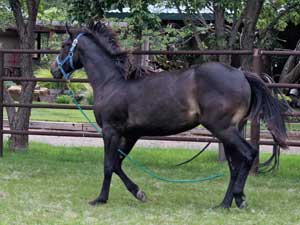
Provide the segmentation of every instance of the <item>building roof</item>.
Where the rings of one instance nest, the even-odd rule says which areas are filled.
[[[156,13],[156,15],[157,15],[163,20],[179,21],[183,21],[185,16],[186,16],[185,14],[173,13]],[[130,16],[130,13],[128,12],[107,12],[106,15],[106,17],[110,18],[111,17],[116,18],[123,19]],[[206,21],[214,21],[214,15],[211,13],[202,13],[203,16]]]

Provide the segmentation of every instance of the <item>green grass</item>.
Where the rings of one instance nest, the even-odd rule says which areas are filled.
[[[22,153],[11,153],[6,148],[4,158],[0,159],[0,224],[126,224],[283,224],[298,224],[300,220],[300,181],[299,177],[300,165],[300,155],[283,155],[279,173],[249,177],[245,191],[248,198],[248,208],[241,210],[234,207],[229,211],[211,208],[222,201],[228,182],[228,172],[226,164],[218,164],[216,160],[217,156],[216,152],[206,152],[199,158],[187,165],[179,168],[171,168],[174,164],[190,157],[194,152],[185,150],[173,149],[162,150],[158,149],[136,149],[132,153],[132,157],[141,161],[147,166],[161,175],[169,178],[188,179],[207,176],[220,172],[225,173],[225,177],[208,182],[193,184],[174,184],[161,182],[150,178],[136,169],[125,160],[124,168],[127,173],[148,194],[148,203],[142,203],[133,198],[117,176],[113,177],[109,201],[106,205],[95,207],[90,206],[86,203],[98,194],[102,180],[103,166],[102,149],[90,148],[75,148],[55,147],[38,143],[30,145],[29,151]]]
[[[86,123],[87,121],[84,117],[79,110],[72,110],[52,109],[33,109],[32,112],[31,116],[31,120],[44,121],[49,121],[68,122],[79,122]],[[95,120],[93,111],[89,110],[85,110],[89,117],[92,121],[96,121]]]
[[[36,109],[32,109],[30,120],[43,121],[47,121],[66,122],[79,122],[86,123],[87,121],[84,117],[79,110],[74,110],[54,109],[40,109],[34,108]],[[89,117],[92,121],[95,121],[94,115],[93,111],[89,110],[85,110],[85,113],[87,113]],[[4,119],[7,119],[7,115],[5,110],[4,113]]]

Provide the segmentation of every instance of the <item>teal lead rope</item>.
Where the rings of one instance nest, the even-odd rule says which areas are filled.
[[[132,166],[133,165],[141,171],[147,174],[151,177],[162,181],[176,183],[193,183],[206,181],[215,179],[224,176],[224,174],[218,174],[210,176],[204,178],[192,179],[193,180],[187,179],[181,180],[164,178],[158,175],[143,165],[138,161],[132,158],[121,150],[122,149],[118,149],[117,151],[131,162]],[[67,93],[72,99],[72,101],[87,120],[95,129],[102,137],[102,132],[100,128],[93,122],[91,120],[81,107],[77,100],[75,99],[73,91],[70,88]]]

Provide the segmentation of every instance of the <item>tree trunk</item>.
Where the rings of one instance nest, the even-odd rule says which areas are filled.
[[[20,0],[9,0],[10,6],[13,12],[16,22],[17,29],[19,36],[21,49],[34,49],[34,34],[35,36],[34,30],[38,9],[39,4],[39,0],[26,0],[27,8],[28,12],[22,14],[25,10],[22,7]],[[17,112],[14,110],[13,116],[9,115],[10,121],[10,128],[14,130],[29,130],[29,122],[31,110],[30,108],[18,108]],[[22,89],[20,99],[20,104],[32,104],[33,94],[35,84],[34,82],[21,82]],[[13,150],[23,150],[27,149],[28,143],[28,135],[11,135],[9,143],[9,147]],[[22,77],[33,77],[32,58],[31,54],[23,54],[21,58],[21,73]],[[26,13],[28,14],[27,18],[24,17]],[[5,99],[9,101],[8,95]]]
[[[295,74],[295,70],[292,69],[296,66],[296,67],[300,65],[296,65],[296,61],[297,56],[295,56],[291,55],[286,62],[283,69],[281,73],[280,80],[280,82],[287,83],[295,83],[292,81],[296,81],[296,78],[297,74]],[[300,50],[300,40],[298,40],[295,50]],[[299,79],[298,77],[297,79]]]
[[[300,77],[300,61],[290,72],[285,75],[286,76],[281,77],[280,82],[283,83],[297,83],[299,81]]]
[[[9,126],[12,127],[13,127],[13,119],[15,116],[16,112],[14,107],[7,107],[6,109],[8,117]],[[6,88],[4,86],[4,88],[3,92],[4,96],[3,98],[5,103],[8,104],[13,104],[14,102],[14,101],[10,95],[9,94]]]
[[[15,130],[28,130],[29,128],[29,122],[30,118],[31,110],[30,108],[18,108],[18,109],[13,119],[12,124],[12,129]],[[34,87],[35,87],[35,83],[31,82],[22,82],[22,89],[19,103],[24,104],[30,104],[32,103]],[[28,135],[13,135],[15,134],[11,135],[9,143],[9,147],[14,150],[23,150],[27,149],[28,143]],[[33,77],[32,62],[31,55],[24,55],[22,58],[22,76],[25,77]]]
[[[255,38],[255,34],[257,21],[261,11],[264,0],[247,0],[246,5],[244,11],[243,25],[243,29],[241,37],[241,49],[245,49],[252,50],[254,45]],[[251,63],[252,57],[250,56],[243,56],[241,61],[242,67],[242,68],[246,70],[250,70],[252,66],[252,61]]]
[[[217,49],[222,50],[227,49],[227,45],[225,29],[225,18],[224,13],[225,15],[224,8],[222,8],[219,2],[215,1],[214,0],[213,8],[214,6],[215,24],[215,33]],[[229,64],[231,63],[231,59],[229,55],[219,55],[218,58],[219,61],[224,63]]]

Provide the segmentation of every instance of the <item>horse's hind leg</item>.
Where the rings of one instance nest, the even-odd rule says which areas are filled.
[[[230,146],[231,145],[224,145],[225,155],[228,162],[229,170],[230,168],[230,182],[227,189],[225,196],[222,202],[219,207],[226,208],[227,208],[231,207],[234,196],[233,193],[233,188],[236,181],[237,175],[238,177],[238,172],[240,168],[241,164],[240,161],[241,155],[235,149],[231,149]],[[243,129],[246,123],[246,121],[241,121],[239,127],[239,131],[242,136]]]
[[[122,180],[128,191],[132,193],[134,197],[135,197],[139,200],[145,202],[146,200],[146,194],[142,191],[139,188],[125,173],[122,168],[122,161],[123,161],[125,157],[123,155],[119,155],[118,159],[115,166],[115,172],[120,178]],[[126,155],[129,154],[137,140],[137,138],[122,138],[122,140],[119,148],[123,151]]]
[[[118,154],[117,150],[119,146],[120,142],[120,135],[119,135],[115,132],[114,131],[109,129],[104,131],[103,130],[104,150],[104,177],[101,191],[99,196],[94,200],[89,202],[89,204],[93,205],[106,203],[108,199],[109,195],[109,191],[114,167],[115,164],[118,159]]]
[[[239,208],[244,208],[245,206],[245,196],[243,190],[250,170],[255,158],[256,158],[258,151],[251,146],[247,141],[240,137],[242,143],[243,141],[244,145],[245,145],[249,146],[247,147],[252,150],[252,157],[253,157],[250,161],[245,159],[241,162],[241,166],[239,170],[238,174],[233,190],[233,192],[235,200],[236,203]]]
[[[227,155],[230,156],[228,160],[235,159],[235,170],[232,174],[231,180],[226,194],[224,199],[226,204],[226,208],[231,206],[228,204],[232,202],[232,194],[235,199],[236,203],[239,208],[243,207],[245,202],[244,197],[244,192],[243,192],[245,184],[247,178],[254,159],[257,153],[257,151],[248,143],[243,139],[238,131],[234,126],[224,130],[215,135],[223,142],[226,147],[225,152],[227,151]],[[229,160],[229,168],[232,164]],[[220,204],[223,205],[224,201]]]
[[[234,196],[233,193],[233,188],[237,178],[238,172],[240,165],[239,158],[240,158],[239,154],[233,152],[235,151],[228,146],[224,145],[225,155],[228,162],[228,164],[230,171],[230,181],[224,198],[222,202],[219,206],[220,207],[225,208],[229,208],[231,207]]]

